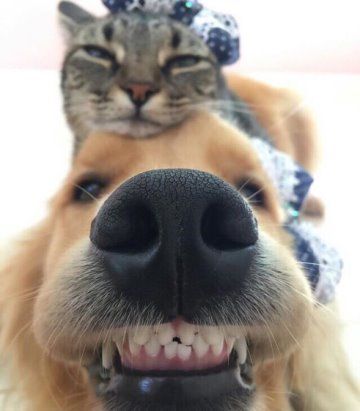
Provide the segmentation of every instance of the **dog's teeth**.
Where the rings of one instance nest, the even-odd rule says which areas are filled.
[[[152,331],[150,327],[138,327],[134,329],[132,335],[130,335],[130,339],[133,338],[134,342],[139,345],[144,345],[150,340],[152,332],[150,331]]]
[[[201,334],[204,340],[210,345],[219,345],[223,339],[223,335],[222,335],[217,327],[203,327],[201,330]]]
[[[171,359],[175,357],[177,353],[177,346],[180,345],[176,342],[172,342],[164,346],[164,350],[165,356],[167,359]]]
[[[122,341],[118,341],[117,343],[116,341],[116,346],[120,354],[120,356],[123,356],[124,352],[124,342]]]
[[[245,337],[243,336],[236,340],[235,345],[236,350],[238,354],[239,362],[240,364],[244,364],[246,362],[247,354],[247,345]]]
[[[213,345],[211,346],[212,352],[213,352],[215,356],[219,356],[223,351],[224,345],[224,340],[223,340],[219,343],[221,344]]]
[[[204,357],[207,352],[208,352],[209,346],[203,339],[200,334],[199,334],[195,336],[193,344],[193,348],[197,357],[200,358]]]
[[[245,336],[240,334],[240,329],[236,338],[230,333],[226,333],[225,337],[220,327],[202,327],[198,328],[194,325],[183,322],[179,324],[163,324],[152,327],[135,327],[128,332],[128,340],[125,347],[128,346],[129,354],[140,361],[140,353],[144,346],[144,354],[155,359],[163,351],[163,357],[170,361],[176,357],[181,361],[186,362],[193,358],[192,354],[194,351],[194,358],[199,360],[205,357],[209,353],[211,357],[219,357],[225,354],[224,350],[226,349],[229,356],[234,346],[237,352],[239,364],[245,363],[247,356],[247,345]],[[113,360],[116,348],[114,344],[103,344],[103,366],[107,369],[111,369],[113,365]],[[114,340],[122,357],[124,354],[124,339],[120,337]],[[175,341],[173,337],[178,337]]]
[[[112,342],[105,342],[107,343],[103,343],[102,350],[102,362],[103,368],[107,369],[111,369],[113,364],[113,360],[116,348]]]
[[[226,338],[227,352],[229,356],[234,346],[235,340],[235,338],[233,337],[228,337]]]
[[[145,348],[146,353],[151,357],[156,357],[159,353],[161,346],[156,336],[155,335],[146,343]]]
[[[194,341],[195,335],[195,326],[192,325],[187,323],[181,323],[178,329],[178,334],[182,344],[187,345],[192,345]]]
[[[189,360],[192,351],[191,347],[182,344],[178,344],[177,350],[177,354],[180,359],[184,361],[185,361]]]
[[[159,327],[157,334],[157,337],[160,344],[164,346],[172,342],[172,341],[175,336],[175,331],[171,324],[164,324]]]
[[[134,340],[130,339],[129,342],[129,347],[131,354],[135,356],[138,355],[141,349],[141,345],[137,344]]]

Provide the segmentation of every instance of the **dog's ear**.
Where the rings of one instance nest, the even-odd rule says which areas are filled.
[[[0,301],[0,319],[1,353],[8,353],[9,349],[16,351],[18,357],[26,356],[25,351],[29,349],[34,339],[32,335],[32,318],[34,302],[37,296],[38,291],[42,281],[44,260],[47,252],[51,230],[50,229],[50,223],[47,221],[37,227],[28,231],[19,241],[14,241],[8,248],[8,250],[2,250],[2,260],[0,270],[0,287],[1,292]],[[28,348],[21,347],[23,341]],[[21,353],[23,348],[25,352]]]
[[[232,74],[227,74],[227,80],[230,88],[234,92],[246,102],[254,113],[257,119],[262,126],[268,133],[276,148],[288,154],[308,171],[312,173],[316,170],[319,159],[319,141],[316,126],[310,111],[306,106],[304,99],[292,91],[285,89],[274,87],[252,79]]]
[[[58,8],[60,20],[60,25],[62,26],[66,40],[68,43],[82,25],[90,22],[95,20],[95,16],[90,13],[79,6],[71,2],[67,1],[60,1]]]
[[[50,218],[24,234],[20,240],[10,246],[8,250],[1,250],[1,257],[5,260],[0,262],[0,351],[9,371],[9,376],[16,387],[16,394],[20,393],[32,405],[28,408],[39,410],[60,409],[81,409],[77,402],[85,401],[82,392],[86,393],[83,372],[77,367],[56,362],[44,352],[36,340],[33,329],[33,320],[34,305],[43,281],[43,270],[52,234],[53,223]]]
[[[20,390],[27,391],[25,380],[30,376],[31,368],[38,369],[41,352],[35,340],[32,330],[32,316],[34,303],[42,279],[43,265],[48,246],[50,231],[48,221],[34,229],[30,230],[17,241],[12,242],[6,250],[2,249],[2,260],[0,270],[0,285],[1,289],[0,304],[0,313],[1,317],[0,328],[1,353],[13,372],[14,378],[20,382]]]

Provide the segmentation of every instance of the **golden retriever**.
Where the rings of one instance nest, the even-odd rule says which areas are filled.
[[[112,134],[97,134],[89,136],[74,160],[71,171],[53,200],[46,220],[25,235],[1,271],[1,348],[9,368],[12,387],[27,410],[228,410],[267,411],[308,410],[319,411],[360,410],[358,389],[348,371],[333,307],[316,305],[308,282],[293,254],[291,238],[282,227],[284,217],[277,195],[247,135],[238,131],[213,114],[198,113],[178,127],[143,141]],[[306,113],[300,110],[290,115],[298,100],[290,93],[234,76],[229,82],[254,109],[259,120],[274,138],[275,145],[311,170],[315,167],[317,152],[313,126]]]

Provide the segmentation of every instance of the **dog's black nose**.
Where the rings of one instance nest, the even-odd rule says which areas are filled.
[[[166,320],[181,315],[190,321],[195,317],[198,310],[204,309],[215,298],[219,300],[241,291],[243,283],[247,280],[254,254],[254,246],[258,240],[257,223],[250,208],[242,196],[231,186],[215,176],[200,171],[180,169],[168,169],[151,171],[138,175],[121,185],[105,202],[92,224],[91,239],[97,254],[104,265],[104,270],[122,297],[139,306],[154,307]]]

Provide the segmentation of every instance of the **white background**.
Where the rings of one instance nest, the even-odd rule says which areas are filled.
[[[350,72],[355,73],[360,71],[360,47],[359,12],[360,5],[358,0],[300,0],[296,1],[282,0],[202,0],[203,3],[219,10],[233,13],[240,23],[243,55],[241,66],[244,70],[269,70],[323,72]],[[13,68],[58,68],[62,57],[61,42],[56,25],[56,7],[59,0],[0,0],[0,40],[1,44],[0,67]],[[104,14],[105,9],[99,0],[72,0],[98,14]]]

